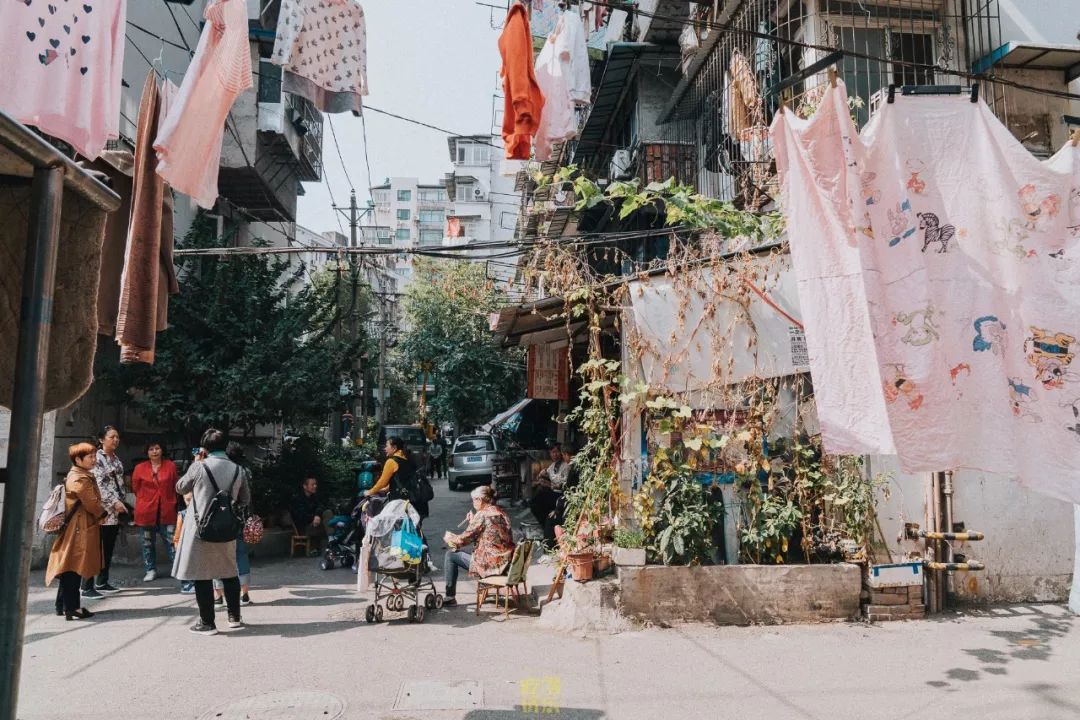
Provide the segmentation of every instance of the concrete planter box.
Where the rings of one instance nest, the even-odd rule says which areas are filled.
[[[665,625],[681,622],[708,622],[720,625],[807,623],[853,619],[859,616],[862,575],[860,566],[851,564],[770,566],[747,565],[682,567],[649,566],[619,568],[619,608],[622,615],[635,620]]]
[[[644,566],[646,563],[646,552],[644,548],[630,549],[615,546],[612,551],[612,557],[616,565],[623,567],[631,567]]]

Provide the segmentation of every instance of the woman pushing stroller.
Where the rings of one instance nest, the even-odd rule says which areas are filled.
[[[384,449],[387,456],[381,475],[372,488],[364,492],[365,499],[388,491],[390,500],[400,499],[409,501],[420,515],[420,521],[417,528],[419,530],[429,513],[428,502],[418,497],[414,487],[416,483],[417,473],[416,465],[406,452],[404,440],[398,437],[389,437]]]

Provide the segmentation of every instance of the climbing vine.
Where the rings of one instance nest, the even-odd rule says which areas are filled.
[[[752,212],[700,194],[674,180],[642,186],[637,180],[601,185],[573,165],[533,178],[537,188],[581,217],[605,203],[619,219],[645,218],[649,229],[634,236],[666,239],[666,253],[646,261],[622,243],[566,238],[533,242],[524,267],[526,284],[565,300],[561,315],[570,339],[587,334],[587,356],[575,370],[581,386],[576,409],[568,416],[585,440],[574,462],[581,482],[569,493],[564,553],[598,546],[602,527],[614,522],[639,528],[651,559],[668,564],[694,564],[722,561],[718,551],[724,533],[723,486],[730,485],[740,507],[736,530],[743,562],[833,561],[853,546],[869,546],[877,481],[868,481],[857,459],[825,457],[803,421],[804,410],[812,410],[812,394],[807,376],[763,377],[736,371],[736,356],[757,353],[759,340],[750,307],[759,297],[765,300],[789,262],[782,240],[783,220],[778,212]],[[676,308],[676,323],[667,342],[651,340],[631,323],[621,326],[635,293],[642,293],[659,279]],[[695,355],[707,349],[712,357],[709,381],[690,391],[669,380]],[[605,355],[604,334],[621,328],[622,358]],[[640,459],[633,419],[642,419],[648,460]],[[704,307],[694,326],[687,327],[692,307]],[[654,369],[646,383],[642,360],[648,358]],[[726,325],[717,322],[723,311],[733,318]]]

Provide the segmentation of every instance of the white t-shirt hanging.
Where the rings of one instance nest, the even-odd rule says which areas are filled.
[[[535,158],[540,161],[550,160],[553,144],[577,136],[577,124],[570,84],[571,65],[565,42],[566,38],[565,20],[572,15],[564,12],[554,30],[537,56],[534,69],[537,83],[544,98],[544,108],[535,138]]]
[[[0,5],[0,108],[18,121],[35,126],[43,132],[68,142],[83,156],[94,160],[101,154],[107,141],[118,137],[120,100],[126,19],[126,0],[79,0],[75,3],[56,0],[8,0]]]
[[[581,18],[575,12],[564,12],[561,21],[562,30],[560,34],[557,50],[564,55],[570,66],[568,85],[571,98],[575,103],[588,104],[591,100],[591,73],[588,54],[587,37]]]
[[[366,25],[363,9],[357,0],[282,0],[274,49],[271,61],[283,68],[283,90],[307,98],[322,112],[335,113],[350,111],[359,113],[362,108],[362,97],[368,94],[366,67]]]

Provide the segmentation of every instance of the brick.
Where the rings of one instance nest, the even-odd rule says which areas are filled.
[[[900,606],[878,605],[872,604],[866,606],[866,613],[871,615],[878,614],[891,614],[905,611],[901,609],[905,606]]]
[[[869,621],[874,622],[886,622],[895,620],[896,618],[890,614],[869,614],[867,617]]]
[[[875,605],[881,605],[896,606],[909,604],[909,598],[905,595],[882,593],[875,592],[871,594],[871,603]]]

